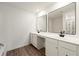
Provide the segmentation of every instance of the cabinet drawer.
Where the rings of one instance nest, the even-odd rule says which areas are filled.
[[[59,56],[76,56],[76,51],[72,51],[62,47],[60,47],[59,50]]]
[[[54,45],[52,46],[57,46],[57,40],[48,38],[46,38],[46,43],[50,44],[51,46]]]
[[[33,44],[36,48],[37,46],[37,35],[35,34],[31,34],[31,44]]]
[[[65,42],[59,41],[59,46],[66,48],[73,51],[76,51],[77,47],[78,46]]]

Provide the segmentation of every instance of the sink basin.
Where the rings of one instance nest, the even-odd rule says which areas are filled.
[[[59,35],[60,37],[64,37],[64,35]]]

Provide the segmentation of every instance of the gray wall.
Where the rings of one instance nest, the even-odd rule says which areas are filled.
[[[36,20],[36,16],[32,13],[27,11],[21,10],[17,8],[12,7],[12,6],[1,4],[0,5],[0,42],[6,44],[7,47],[6,50],[11,50],[16,48],[21,47],[25,45],[28,45],[29,43],[29,34],[30,32],[34,32],[36,30],[36,26],[34,25],[36,25],[35,20]]]
[[[63,21],[62,16],[58,16],[60,17],[52,18],[48,18],[48,32],[57,33],[59,33],[63,28]]]

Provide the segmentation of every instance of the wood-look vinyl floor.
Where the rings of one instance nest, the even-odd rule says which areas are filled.
[[[39,50],[34,47],[34,46],[30,44],[31,45],[26,46],[13,50],[7,52],[7,56],[45,56],[45,48]]]

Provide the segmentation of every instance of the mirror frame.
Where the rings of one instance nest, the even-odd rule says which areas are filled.
[[[48,27],[49,29],[48,24],[49,22],[48,19],[49,21],[48,17],[49,13],[51,13],[63,8],[70,5],[70,4],[74,3],[75,7],[75,34],[67,34],[70,35],[76,35],[76,2],[73,2],[67,5],[57,9],[48,13],[47,16],[47,32],[49,32],[49,31]],[[51,33],[51,32],[50,31],[50,33]],[[52,33],[53,33],[53,32],[52,31]],[[66,33],[65,32],[65,34],[66,34]]]

